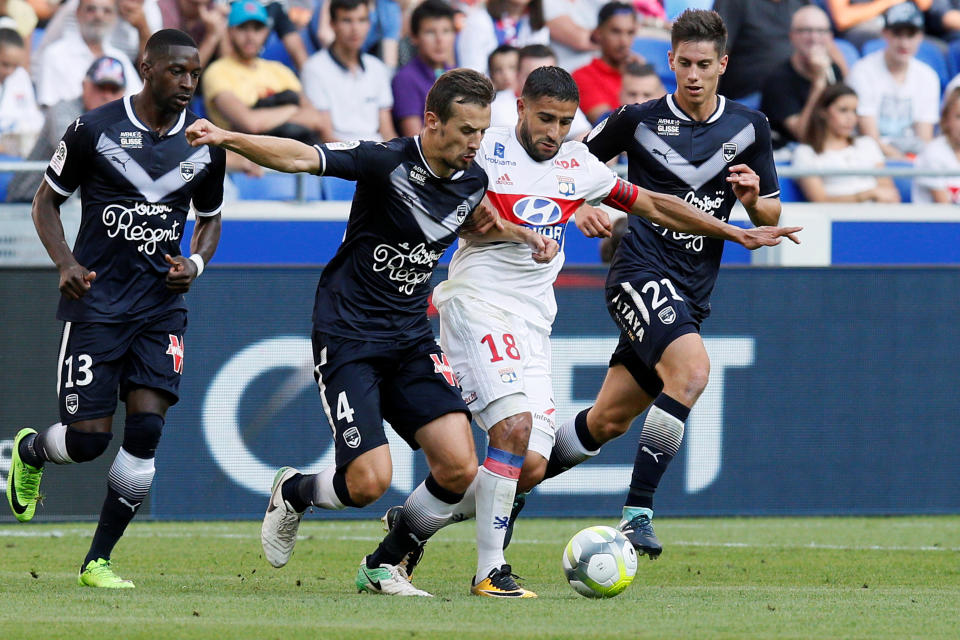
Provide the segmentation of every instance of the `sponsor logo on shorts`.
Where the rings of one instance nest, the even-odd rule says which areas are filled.
[[[668,325],[673,323],[676,319],[677,315],[673,307],[669,306],[662,309],[658,312],[658,316],[662,323]]]
[[[66,396],[65,399],[65,407],[68,412],[72,415],[76,414],[78,410],[79,406],[79,401],[78,394],[74,393]]]
[[[453,370],[445,353],[441,353],[439,354],[429,354],[434,364],[434,372],[442,375],[449,385],[456,387],[457,385],[457,381]]]
[[[510,384],[518,381],[518,376],[513,368],[506,368],[504,369],[499,369],[498,373],[502,382],[506,384]]]
[[[168,335],[170,342],[166,354],[173,356],[173,367],[175,372],[182,375],[184,352],[184,342],[180,337],[173,335]]]
[[[469,405],[476,401],[478,397],[476,392],[471,392],[463,396],[464,403]]]
[[[361,445],[361,436],[357,427],[352,427],[343,432],[343,437],[344,441],[348,447],[356,449]]]

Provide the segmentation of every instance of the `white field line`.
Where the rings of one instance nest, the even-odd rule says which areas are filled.
[[[666,543],[670,546],[687,547],[738,548],[749,549],[799,549],[820,550],[865,551],[960,552],[960,546],[904,545],[841,545],[812,542],[808,543],[760,543],[672,540]],[[135,529],[125,533],[126,538],[202,538],[259,540],[259,533],[252,532],[248,534],[225,532],[221,530],[192,530],[188,532],[139,530]],[[9,528],[0,528],[0,538],[38,538],[91,537],[93,530],[93,525],[89,528],[60,528],[49,530],[20,530]],[[351,541],[372,542],[382,540],[382,535],[342,535],[326,537],[341,541]],[[475,537],[451,536],[443,535],[439,541],[463,544],[475,543]],[[561,544],[563,540],[517,539],[516,544],[545,545]],[[315,537],[311,535],[299,535],[298,539],[303,540]]]

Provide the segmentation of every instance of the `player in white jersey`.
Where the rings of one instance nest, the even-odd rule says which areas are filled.
[[[474,594],[495,597],[534,597],[533,593],[517,585],[502,553],[519,480],[521,492],[529,490],[542,479],[555,440],[549,336],[557,309],[552,286],[563,264],[562,252],[551,263],[532,262],[527,244],[463,239],[450,264],[449,279],[434,290],[433,301],[440,313],[440,342],[461,385],[463,396],[478,424],[489,434],[488,451],[473,486],[455,512],[455,520],[477,515],[478,567],[471,589]],[[751,247],[777,243],[780,232],[775,228],[741,230],[704,215],[681,199],[645,191],[623,180],[578,142],[562,143],[578,106],[578,89],[568,73],[557,67],[541,67],[530,74],[518,103],[519,120],[516,128],[491,128],[486,132],[477,160],[489,176],[487,199],[503,219],[563,244],[566,221],[585,203],[604,203],[681,232],[727,238]],[[389,526],[399,508],[393,507],[385,518]]]

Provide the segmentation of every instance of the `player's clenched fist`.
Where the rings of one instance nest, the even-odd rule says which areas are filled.
[[[59,289],[62,294],[73,300],[77,300],[83,297],[91,288],[91,284],[96,277],[96,272],[89,271],[84,267],[76,263],[60,270],[60,278]]]
[[[170,265],[165,281],[168,289],[177,293],[186,293],[189,289],[192,282],[198,274],[198,270],[196,264],[191,260],[181,255],[173,258],[167,253],[164,257],[165,261]]]
[[[202,118],[197,120],[185,129],[186,140],[193,146],[198,146],[210,144],[215,145],[219,145],[224,139],[224,135],[225,131],[217,127],[207,120]]]

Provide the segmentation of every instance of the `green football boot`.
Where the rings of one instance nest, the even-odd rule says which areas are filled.
[[[102,558],[96,560],[92,560],[79,572],[78,579],[78,585],[91,587],[113,589],[130,589],[136,587],[132,581],[123,579],[116,575],[113,570],[109,561]]]
[[[15,437],[11,457],[11,463],[7,479],[7,500],[16,519],[22,522],[30,521],[34,516],[39,494],[39,485],[43,472],[43,468],[36,468],[22,461],[19,452],[20,442],[26,437],[37,432],[30,428],[22,428]]]

